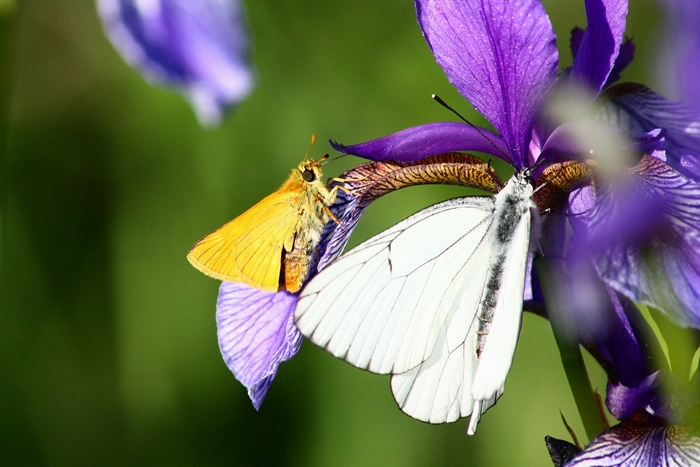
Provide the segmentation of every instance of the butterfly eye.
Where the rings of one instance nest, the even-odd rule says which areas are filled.
[[[302,177],[304,181],[309,182],[313,182],[315,179],[315,173],[311,170],[305,169],[302,173]]]

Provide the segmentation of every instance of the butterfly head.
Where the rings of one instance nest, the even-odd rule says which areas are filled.
[[[299,165],[297,169],[303,182],[312,183],[323,180],[322,167],[322,163],[328,158],[327,154],[318,160],[310,159],[305,160]]]

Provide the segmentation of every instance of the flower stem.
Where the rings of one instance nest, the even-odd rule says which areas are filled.
[[[568,382],[589,441],[606,429],[581,353],[573,315],[568,300],[570,296],[566,276],[566,270],[563,259],[556,257],[542,257],[536,260],[536,264],[546,305],[548,315]]]

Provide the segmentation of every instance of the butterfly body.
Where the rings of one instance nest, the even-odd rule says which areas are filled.
[[[293,293],[299,291],[307,277],[312,264],[314,251],[319,242],[324,225],[332,219],[329,209],[337,196],[337,187],[329,190],[323,182],[320,161],[310,159],[302,162],[279,189],[221,228],[201,239],[189,252],[188,259],[197,269],[210,276],[225,281],[243,283],[262,290],[275,291],[283,289]]]
[[[533,187],[521,172],[515,175],[496,196],[459,198],[434,205],[412,216],[346,253],[311,280],[301,293],[295,313],[298,328],[310,340],[353,365],[373,372],[392,375],[391,386],[396,402],[404,412],[415,418],[432,423],[450,422],[471,415],[469,432],[473,434],[480,416],[502,393],[506,376],[511,366],[521,322],[523,294],[528,257],[539,228],[537,209],[532,199]]]

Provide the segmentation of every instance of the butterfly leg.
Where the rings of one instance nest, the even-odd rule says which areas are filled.
[[[337,192],[338,189],[354,196],[360,196],[360,194],[342,185],[336,185],[330,190],[332,192],[330,193]],[[368,177],[364,176],[357,178],[350,179],[340,178],[333,178],[329,181],[334,181],[339,183],[354,182],[360,181],[365,179]]]
[[[324,208],[325,211],[334,222],[338,225],[342,224],[341,223],[339,219],[335,216],[329,208],[329,207],[324,204],[323,208]]]

